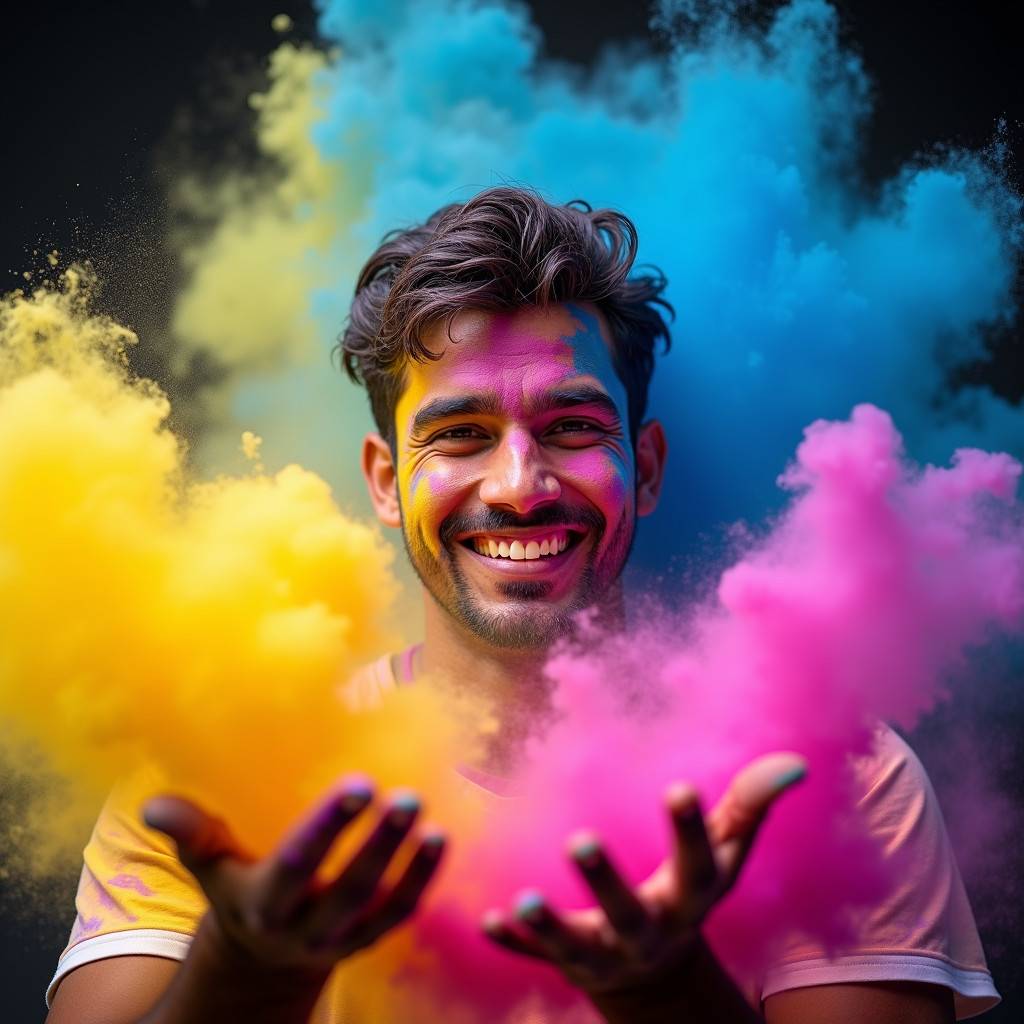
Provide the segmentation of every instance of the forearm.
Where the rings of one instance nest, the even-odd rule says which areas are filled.
[[[737,986],[702,940],[690,959],[655,982],[629,989],[589,996],[592,1002],[608,1024],[763,1024],[764,1017],[749,1004]]]
[[[329,974],[294,968],[272,968],[254,961],[225,938],[212,915],[208,913],[202,920],[191,945],[189,953],[161,998],[138,1024],[223,1024],[228,1021],[243,1020],[248,1024],[306,1024]]]

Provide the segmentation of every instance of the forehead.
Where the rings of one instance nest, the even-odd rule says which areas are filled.
[[[567,303],[545,308],[528,307],[506,312],[463,310],[451,322],[451,341],[443,323],[432,328],[422,340],[439,359],[406,365],[406,386],[397,408],[399,427],[405,416],[413,415],[424,401],[444,395],[489,392],[497,395],[506,411],[512,415],[529,404],[530,397],[567,383],[597,385],[608,393],[625,417],[625,390],[614,371],[609,330],[598,309],[588,304]]]

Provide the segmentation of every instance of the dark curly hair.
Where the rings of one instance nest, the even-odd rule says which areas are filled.
[[[628,394],[630,435],[634,442],[645,412],[658,338],[669,348],[671,336],[659,306],[673,316],[672,306],[661,296],[668,282],[658,269],[630,277],[638,247],[636,227],[624,214],[608,209],[594,210],[581,199],[555,206],[531,189],[503,186],[487,189],[465,203],[444,206],[420,226],[388,233],[359,276],[350,313],[338,344],[348,376],[366,387],[378,430],[393,448],[395,439],[394,411],[405,384],[403,370],[407,361],[437,358],[421,341],[423,333],[440,321],[448,324],[460,309],[510,310],[527,305],[545,306],[571,301],[592,303],[602,312],[611,330],[614,367]]]

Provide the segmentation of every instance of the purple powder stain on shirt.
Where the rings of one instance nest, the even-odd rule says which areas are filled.
[[[138,920],[137,916],[128,913],[120,903],[104,888],[97,886],[98,903],[103,908],[111,911],[119,917],[124,920],[131,923]],[[109,880],[108,885],[112,883],[113,880]]]
[[[97,900],[100,906],[108,910],[118,911],[120,909],[118,904],[106,890],[97,885]]]
[[[100,929],[103,924],[103,918],[98,915],[86,918],[78,917],[72,938],[72,943],[74,942],[77,935],[87,935]]]
[[[140,880],[137,876],[126,873],[121,873],[107,880],[108,885],[131,890],[148,897],[153,895],[153,891]]]

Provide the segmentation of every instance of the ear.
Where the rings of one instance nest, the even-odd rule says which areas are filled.
[[[386,526],[397,528],[401,526],[401,519],[397,485],[396,469],[390,446],[378,433],[370,433],[364,438],[362,450],[361,468],[366,481],[370,498],[379,521]]]
[[[642,426],[638,434],[635,451],[636,457],[637,489],[637,516],[645,516],[651,514],[657,506],[661,491],[668,448],[663,426],[656,420],[651,420]]]

